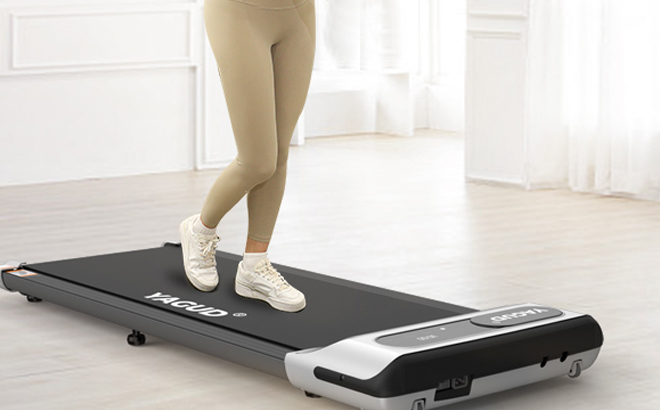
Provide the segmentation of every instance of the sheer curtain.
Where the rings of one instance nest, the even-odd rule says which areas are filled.
[[[411,44],[414,37],[410,27],[412,12],[417,9],[417,1],[411,4],[410,0],[317,0],[316,6],[318,15],[317,40],[317,69],[380,70],[408,70],[412,68],[410,62],[415,60],[412,55],[417,44]]]
[[[528,114],[530,137],[530,167],[542,181],[552,175],[559,180],[563,180],[574,190],[660,200],[660,23],[660,0],[536,0],[532,2],[530,32],[530,109]]]
[[[344,88],[367,88],[380,99],[375,103],[379,118],[386,118],[375,127],[382,132],[390,132],[391,128],[382,124],[397,123],[398,133],[408,135],[410,121],[417,128],[433,128],[458,131],[464,131],[464,122],[466,11],[466,0],[317,0],[317,51],[313,87],[336,92]]]

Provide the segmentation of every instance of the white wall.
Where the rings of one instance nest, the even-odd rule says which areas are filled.
[[[0,166],[0,186],[14,185],[222,167],[231,162],[236,153],[231,125],[218,73],[203,25],[203,0],[0,0],[0,150],[5,154]],[[296,139],[302,140],[302,129]]]
[[[203,49],[200,0],[129,1],[75,0],[60,1],[30,0],[0,0],[0,142],[4,160],[0,164],[0,185],[9,185],[191,169],[195,161],[195,140],[200,141],[202,133]]]
[[[0,152],[0,186],[223,167],[233,160],[236,153],[231,125],[214,59],[203,26],[203,0],[0,0]],[[326,67],[329,56],[320,54],[323,44],[317,44],[317,59],[307,104],[292,143],[303,144],[305,137],[380,132],[412,136],[415,127],[460,128],[462,114],[454,80],[427,85],[428,78],[415,70],[420,48],[433,45],[418,44],[420,34],[427,37],[432,33],[420,31],[415,23],[434,0],[387,0],[387,7],[379,0],[336,0],[352,7],[350,17],[357,22],[358,45],[339,57],[345,67]],[[369,23],[390,30],[381,39],[369,35]],[[318,42],[324,41],[323,21],[319,20]],[[324,7],[335,3],[317,1],[317,11]],[[430,23],[437,27],[441,19],[435,18]],[[449,74],[446,63],[439,72]],[[326,34],[338,33],[331,26]],[[357,56],[357,64],[349,63]]]

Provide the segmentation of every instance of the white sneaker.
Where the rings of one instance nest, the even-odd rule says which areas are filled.
[[[195,233],[192,229],[193,223],[200,215],[193,215],[182,222],[179,228],[184,266],[187,278],[194,287],[202,291],[208,292],[214,290],[217,286],[219,282],[219,277],[216,266],[216,250],[217,244],[220,239],[217,235],[208,235]]]
[[[243,262],[239,262],[235,285],[235,289],[238,294],[245,297],[263,300],[270,304],[274,308],[282,311],[291,312],[296,312],[302,310],[306,305],[305,296],[299,291],[289,284],[270,263],[269,259],[265,258],[257,263],[253,272],[243,269]]]

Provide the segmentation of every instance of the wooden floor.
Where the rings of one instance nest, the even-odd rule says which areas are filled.
[[[522,302],[535,302],[591,314],[604,327],[605,343],[598,362],[575,381],[565,377],[454,405],[452,409],[636,409],[660,409],[660,274],[660,204],[562,191],[525,191],[511,187],[466,183],[463,174],[463,144],[460,136],[421,131],[413,138],[368,135],[312,139],[304,146],[291,148],[288,185],[269,255],[275,262],[481,309]],[[286,382],[149,336],[146,346],[134,349],[124,342],[128,330],[48,303],[30,304],[17,294],[0,292],[0,409],[249,409],[280,410],[349,408],[327,399],[310,400]],[[157,246],[166,240],[178,241],[177,230],[180,221],[198,211],[219,170],[209,170],[17,187],[0,188],[0,262],[19,259],[30,263]],[[242,253],[246,234],[246,206],[243,200],[221,221],[219,250]]]

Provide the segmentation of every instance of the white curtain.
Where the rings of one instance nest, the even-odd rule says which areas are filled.
[[[563,181],[575,190],[660,200],[660,0],[534,0],[531,7],[529,110],[527,114],[530,139],[528,156],[531,179],[535,181]]]
[[[410,40],[416,38],[411,31],[409,19],[412,13],[411,7],[417,9],[417,1],[410,5],[410,0],[317,0],[316,5],[318,16],[317,38],[318,36],[316,69],[386,70],[391,69],[410,69],[410,51],[411,47]]]
[[[464,121],[466,13],[466,0],[317,0],[317,48],[314,84],[333,91],[347,85],[352,88],[370,86],[381,99],[376,105],[380,118],[387,117],[379,130],[383,132],[399,132],[407,136],[411,121],[415,128],[433,128],[458,131],[464,130]],[[398,131],[383,125],[396,122]]]

